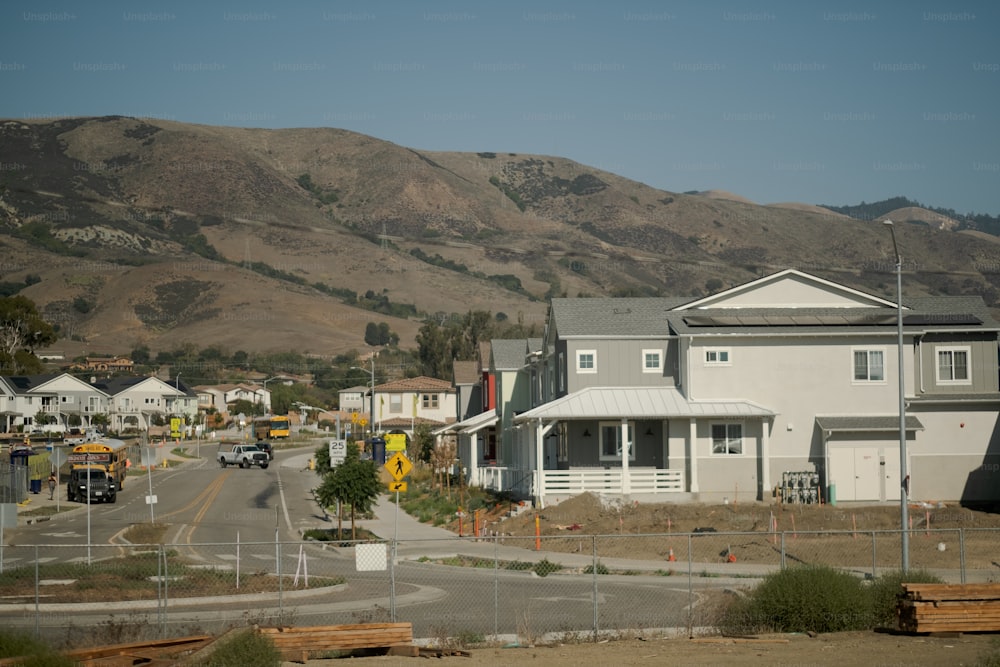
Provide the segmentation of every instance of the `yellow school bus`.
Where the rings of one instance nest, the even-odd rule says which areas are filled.
[[[286,415],[276,415],[267,417],[259,417],[253,420],[253,425],[254,435],[257,440],[262,440],[278,438],[289,438],[291,433],[289,417]]]
[[[133,448],[121,440],[106,438],[75,445],[67,458],[73,469],[83,469],[90,466],[102,469],[112,478],[116,481],[118,490],[123,487]]]

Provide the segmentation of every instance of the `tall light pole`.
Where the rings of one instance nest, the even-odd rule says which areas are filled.
[[[895,257],[895,267],[897,287],[897,337],[898,359],[898,402],[899,424],[900,487],[901,541],[901,569],[904,573],[908,571],[909,563],[908,496],[909,476],[907,470],[905,410],[904,357],[903,344],[903,311],[902,300],[901,259],[894,231],[894,226],[891,220],[886,220],[882,222],[889,227],[892,239]]]

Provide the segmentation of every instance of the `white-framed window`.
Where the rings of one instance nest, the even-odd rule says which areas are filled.
[[[720,366],[726,366],[730,365],[731,354],[729,348],[707,348],[705,351],[705,365]]]
[[[608,421],[599,423],[598,429],[599,441],[599,460],[604,461],[620,461],[622,457],[622,426],[621,422]],[[630,461],[635,461],[634,432],[634,424],[629,422],[627,428],[627,446]]]
[[[576,367],[578,373],[597,373],[596,350],[578,350],[576,354]]]
[[[883,349],[853,349],[853,382],[885,382],[885,371],[884,366],[885,354]]]
[[[936,351],[937,357],[937,383],[942,384],[971,384],[970,365],[970,347],[938,347]]]
[[[439,394],[422,394],[422,407],[425,409],[437,409],[439,406]]]
[[[642,352],[642,369],[643,373],[660,373],[663,368],[662,350],[653,349],[644,349]]]
[[[398,414],[402,413],[402,394],[390,394],[389,409],[390,414]]]
[[[742,423],[716,423],[711,425],[712,451],[712,455],[743,455],[743,427]]]

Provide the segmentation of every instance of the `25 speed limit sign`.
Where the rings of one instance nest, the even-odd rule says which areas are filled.
[[[343,462],[346,457],[346,447],[347,441],[343,439],[333,439],[329,441],[329,454],[331,466],[335,466]]]

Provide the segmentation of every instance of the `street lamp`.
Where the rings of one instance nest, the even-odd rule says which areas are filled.
[[[374,354],[370,357],[371,364],[371,368],[370,372],[371,376],[370,387],[370,407],[369,424],[372,436],[375,436],[375,418],[374,409],[375,401],[374,397],[375,379],[375,357]],[[350,367],[354,370],[368,370],[358,367]]]
[[[909,569],[908,494],[909,478],[907,467],[905,412],[904,356],[903,347],[903,315],[901,269],[902,265],[894,230],[894,226],[891,220],[886,220],[882,223],[888,226],[891,233],[895,257],[895,267],[897,287],[897,340],[898,362],[898,402],[899,424],[900,487],[901,541],[901,570],[905,573]]]

